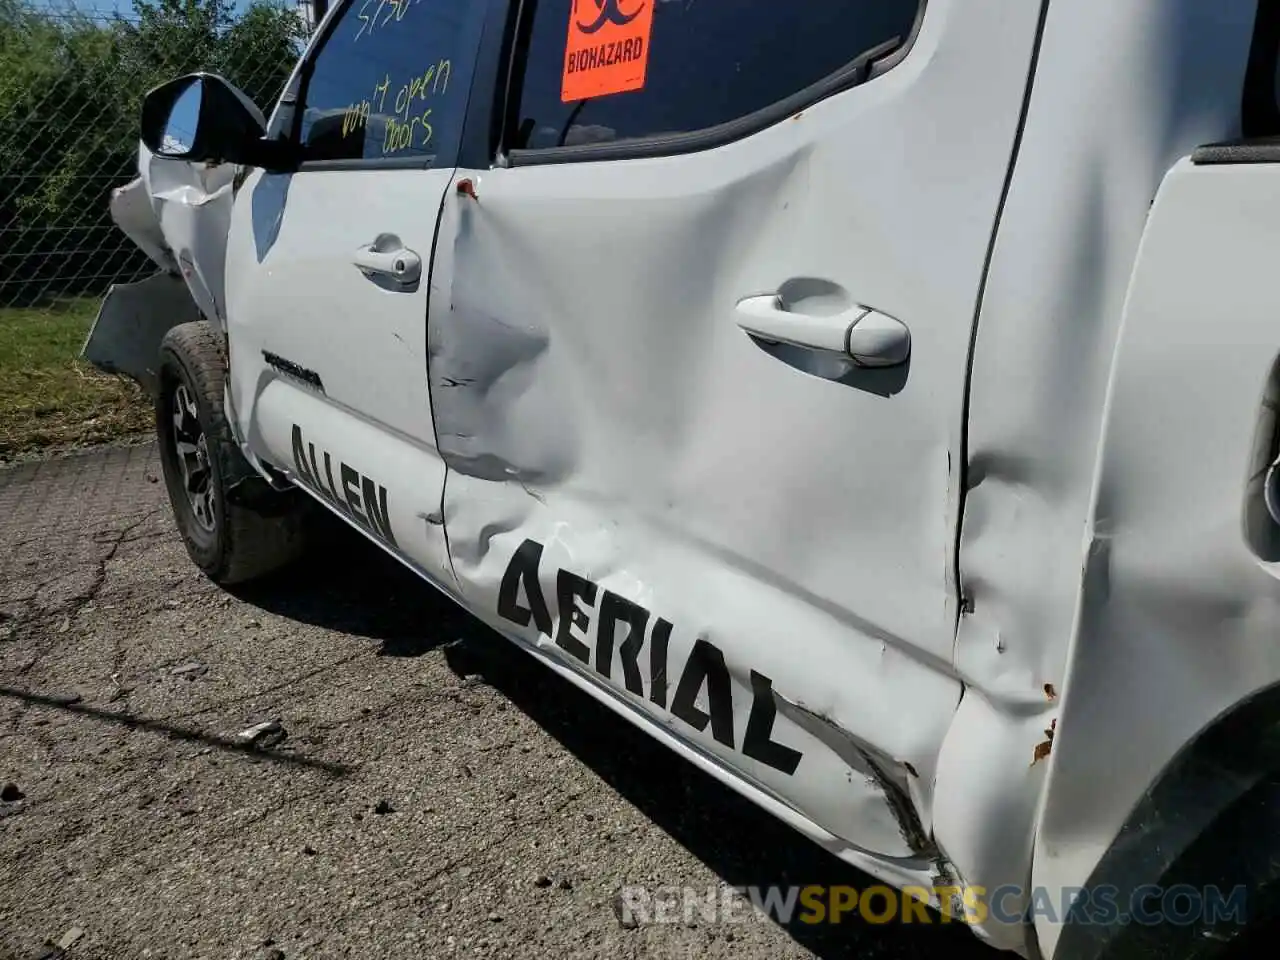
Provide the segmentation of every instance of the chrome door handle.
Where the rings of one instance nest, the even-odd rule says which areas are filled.
[[[381,234],[373,242],[358,248],[353,257],[353,262],[366,276],[374,275],[387,277],[399,284],[407,286],[413,285],[421,278],[422,262],[418,254],[402,244],[398,237],[388,234]]]
[[[887,367],[904,363],[910,355],[910,332],[904,323],[877,311],[860,305],[830,315],[790,312],[779,295],[747,297],[736,305],[737,324],[749,334],[768,341],[781,342],[809,349],[842,355],[863,367]]]

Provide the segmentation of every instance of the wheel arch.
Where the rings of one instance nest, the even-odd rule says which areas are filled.
[[[1280,687],[1277,683],[1240,702],[1211,722],[1170,761],[1125,819],[1123,827],[1084,884],[1090,895],[1106,888],[1122,911],[1148,888],[1152,897],[1160,896],[1153,889],[1194,888],[1202,905],[1211,900],[1227,909],[1205,910],[1189,922],[1125,923],[1118,915],[1099,922],[1087,895],[1069,911],[1053,960],[1111,960],[1115,958],[1206,958],[1232,955],[1261,925],[1280,917]]]

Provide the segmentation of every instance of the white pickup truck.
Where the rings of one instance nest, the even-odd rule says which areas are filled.
[[[803,4],[622,0],[345,0],[330,9],[269,119],[217,75],[187,75],[150,92],[143,107],[139,180],[112,197],[117,221],[163,268],[146,282],[112,288],[85,351],[99,366],[134,376],[154,392],[159,444],[176,522],[195,563],[219,583],[264,575],[300,554],[321,504],[558,673],[846,861],[964,917],[990,944],[1035,958],[1196,957],[1241,950],[1274,920],[1280,895],[1280,225],[1279,5],[1271,0],[816,0]]]

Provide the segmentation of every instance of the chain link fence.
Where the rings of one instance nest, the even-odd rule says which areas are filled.
[[[140,279],[155,268],[114,225],[108,212],[109,192],[136,176],[139,106],[145,92],[158,83],[197,69],[223,74],[269,113],[312,29],[311,5],[297,0],[0,0],[0,462],[15,451],[54,443],[105,439],[98,430],[47,429],[43,420],[92,415],[92,398],[107,389],[74,359],[102,296],[112,283]]]
[[[208,69],[228,77],[268,112],[297,58],[308,29],[304,11],[289,0],[269,0],[239,7],[219,0],[147,0],[120,6],[37,5],[0,0],[0,306],[31,306],[66,296],[100,295],[112,281],[133,279],[150,268],[108,218],[108,192],[135,176],[139,102],[153,85],[190,71]]]

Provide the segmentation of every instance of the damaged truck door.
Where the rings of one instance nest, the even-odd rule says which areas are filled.
[[[502,155],[492,169],[458,170],[471,185],[450,192],[443,209],[435,270],[452,281],[433,303],[431,386],[441,453],[450,469],[444,513],[458,585],[471,606],[573,679],[614,693],[617,705],[756,798],[781,796],[794,821],[847,850],[898,859],[888,870],[911,882],[937,875],[929,835],[934,764],[963,689],[951,665],[959,603],[954,573],[965,377],[978,290],[1015,139],[1037,30],[1038,7],[991,0],[858,0],[797,17],[786,5],[657,4],[588,32],[564,3],[525,4]]]
[[[193,562],[219,585],[259,579],[317,548],[316,500],[571,683],[842,859],[902,889],[904,920],[926,899],[1003,950],[1071,960],[1213,955],[1275,934],[1278,877],[1274,832],[1280,680],[1280,387],[1273,254],[1280,225],[1280,5],[1247,0],[813,0],[805,5],[584,0],[437,0],[380,4],[342,0],[326,18],[267,124],[245,95],[214,74],[190,74],[153,89],[143,102],[142,183],[116,195],[112,211],[165,274],[113,292],[86,351],[99,365],[154,382],[159,455],[176,524]],[[212,172],[184,201],[217,195],[230,214],[223,299],[216,244],[192,247],[173,187]],[[1212,907],[1226,879],[1248,894],[1248,923]],[[199,94],[189,138],[167,137],[180,97]],[[183,323],[148,315],[164,300]]]
[[[251,173],[235,211],[229,268],[229,332],[233,347],[232,392],[243,432],[268,461],[439,584],[451,582],[443,530],[437,520],[446,469],[437,454],[427,381],[427,331],[430,258],[440,204],[453,173],[483,12],[459,0],[407,6],[395,18],[371,18],[357,2],[337,11],[295,80],[299,101],[280,123],[279,136],[296,140],[301,159],[294,173]]]

